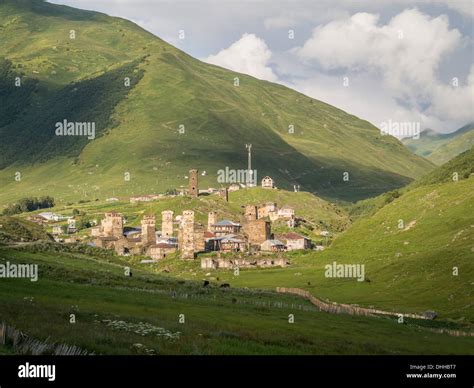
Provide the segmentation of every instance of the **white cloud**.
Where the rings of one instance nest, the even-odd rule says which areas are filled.
[[[269,65],[272,54],[265,42],[253,34],[244,33],[240,39],[227,48],[222,50],[215,55],[211,55],[203,60],[206,62],[213,64],[238,72],[250,75],[260,79],[271,81],[276,81],[277,77]]]
[[[368,121],[380,128],[381,124],[390,120],[398,122],[419,122],[422,128],[451,128],[451,122],[432,116],[428,116],[414,108],[402,106],[387,91],[380,87],[381,79],[367,74],[356,74],[348,77],[349,85],[344,87],[344,76],[333,76],[318,72],[314,72],[312,76],[298,80],[294,80],[285,84],[307,95],[330,104]]]
[[[473,97],[472,93],[474,70],[467,84],[454,88],[441,82],[437,75],[441,62],[463,44],[462,36],[457,29],[450,29],[447,17],[443,16],[432,18],[415,9],[406,10],[395,16],[385,25],[380,25],[378,15],[367,13],[358,13],[349,18],[334,21],[315,28],[311,38],[295,51],[298,57],[309,65],[318,63],[326,72],[337,71],[346,72],[351,78],[363,73],[367,79],[379,80],[378,88],[372,88],[386,104],[390,101],[395,116],[405,112],[407,116],[417,116],[427,125],[435,125],[437,130],[447,130],[439,126],[447,119],[453,119],[457,126],[473,119]],[[373,122],[380,105],[376,100],[370,107],[374,112],[367,111],[365,117]],[[353,101],[350,111],[354,112],[359,104]],[[327,95],[332,94],[329,89]]]

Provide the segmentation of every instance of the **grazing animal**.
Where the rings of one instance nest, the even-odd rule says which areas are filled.
[[[205,280],[203,284],[203,287],[207,287],[210,283],[209,281]]]
[[[228,283],[224,283],[220,285],[220,288],[230,288],[230,284]]]

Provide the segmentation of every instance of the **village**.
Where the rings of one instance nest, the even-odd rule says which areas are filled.
[[[111,250],[121,256],[144,256],[148,258],[142,261],[151,263],[171,256],[186,260],[192,260],[199,256],[202,269],[228,269],[237,267],[286,267],[289,263],[282,253],[287,251],[312,249],[323,250],[323,246],[313,244],[310,238],[293,231],[297,221],[294,208],[286,205],[280,206],[273,202],[266,202],[259,205],[241,204],[242,213],[238,220],[221,218],[217,211],[208,211],[206,224],[197,222],[194,209],[184,210],[180,215],[171,210],[161,211],[161,220],[156,219],[155,215],[144,215],[140,221],[140,227],[125,227],[126,220],[123,214],[114,211],[106,212],[103,219],[98,223],[95,219],[90,226],[87,244],[94,247]],[[52,232],[56,241],[64,243],[85,242],[75,238],[76,228],[74,217],[67,217],[50,212],[44,212],[30,217],[30,220],[39,223],[53,223]],[[191,169],[188,176],[188,187],[177,194],[197,199],[203,191],[199,189],[199,170]],[[239,185],[233,184],[228,187],[213,190],[213,194],[228,202],[230,192],[240,189]],[[130,196],[131,203],[159,200],[163,195]],[[272,224],[276,221],[283,222],[287,227],[288,232],[276,234],[272,233]],[[275,189],[272,177],[266,176],[261,181],[261,188],[271,190]],[[66,228],[54,223],[67,220]],[[65,239],[58,238],[65,232],[70,236]],[[210,188],[204,193],[211,195]],[[161,228],[156,227],[161,222]],[[212,252],[216,254],[205,255]]]

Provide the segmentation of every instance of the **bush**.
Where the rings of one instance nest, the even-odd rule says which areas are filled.
[[[34,197],[28,197],[21,199],[16,203],[11,204],[6,207],[3,211],[3,215],[12,215],[21,213],[34,211],[40,209],[50,208],[55,206],[54,198],[47,196],[38,198]]]

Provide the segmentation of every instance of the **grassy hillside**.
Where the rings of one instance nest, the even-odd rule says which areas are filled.
[[[454,132],[447,134],[440,134],[430,130],[422,132],[419,139],[404,139],[403,142],[407,147],[417,154],[428,159],[437,165],[441,165],[463,152],[471,148],[474,144],[474,123],[470,123]]]
[[[15,217],[0,216],[0,244],[9,244],[17,242],[25,242],[41,240],[50,240],[50,238],[43,228],[31,222]]]
[[[296,253],[289,256],[293,266],[283,269],[241,270],[240,277],[234,277],[231,272],[221,271],[211,274],[241,287],[267,288],[282,287],[296,287],[310,290],[316,296],[342,303],[349,303],[380,308],[398,312],[423,312],[429,310],[435,310],[441,319],[452,319],[474,323],[472,280],[474,276],[472,261],[474,234],[474,193],[474,180],[470,178],[459,182],[425,186],[411,190],[387,205],[370,217],[359,219],[347,230],[336,238],[332,245],[322,253]],[[335,262],[341,264],[364,264],[366,281],[360,283],[354,279],[325,278],[325,265]],[[190,278],[189,274],[182,270],[181,277]],[[458,276],[453,275],[453,267],[458,267]],[[399,228],[399,220],[403,220],[403,228]],[[200,273],[197,262],[194,269]]]
[[[14,200],[19,190],[25,195],[51,194],[64,201],[161,191],[187,183],[184,177],[192,166],[208,172],[202,179],[203,186],[217,187],[217,171],[226,167],[240,169],[246,166],[245,143],[253,143],[253,161],[259,177],[271,174],[279,187],[291,188],[293,184],[301,184],[301,189],[335,200],[353,201],[403,186],[431,169],[431,163],[410,153],[397,139],[381,135],[374,126],[327,104],[310,98],[285,87],[203,63],[183,53],[130,22],[100,14],[44,3],[39,0],[6,1],[0,2],[0,57],[6,59],[0,72],[3,84],[10,85],[0,97],[0,133],[5,140],[1,145],[0,204]],[[96,122],[98,137],[94,140],[53,137],[54,123],[64,120]],[[12,89],[11,82],[18,76],[22,77],[23,86]],[[6,100],[22,110],[4,109]],[[14,179],[16,172],[22,173],[21,183]],[[130,87],[123,84],[126,77],[131,79]],[[240,86],[234,86],[234,77],[239,77]],[[130,173],[131,181],[124,180],[124,173]],[[345,172],[349,173],[349,181],[342,179]],[[289,125],[294,125],[294,133],[289,133]],[[76,39],[70,38],[73,29]],[[182,124],[184,133],[178,131]]]
[[[430,155],[428,159],[437,165],[441,165],[447,162],[456,156],[474,146],[474,126],[472,123],[469,127],[469,129],[460,134],[448,142],[437,147]]]
[[[411,184],[406,189],[423,185],[427,185],[448,182],[452,182],[456,180],[461,180],[468,179],[474,171],[474,145],[471,148],[463,152],[457,156]]]
[[[472,278],[474,278],[474,268],[471,264],[474,247],[474,180],[470,173],[474,164],[474,152],[470,149],[400,192],[390,193],[359,203],[351,211],[351,217],[357,220],[345,231],[337,236],[332,245],[322,253],[296,253],[289,256],[293,266],[283,269],[243,270],[240,277],[233,277],[231,273],[220,272],[218,276],[237,285],[256,288],[293,287],[308,289],[316,296],[327,298],[332,301],[370,306],[401,312],[419,312],[434,310],[439,313],[441,319],[454,319],[463,322],[474,322]],[[342,264],[365,264],[366,281],[358,282],[354,279],[325,278],[325,265],[335,262]],[[453,171],[459,171],[458,182],[452,180]],[[187,279],[186,268],[180,275]],[[458,275],[453,275],[454,266],[458,271]]]
[[[219,282],[213,281],[211,287],[203,288],[199,277],[195,283],[167,279],[132,266],[133,277],[124,277],[123,268],[131,264],[121,258],[64,251],[31,253],[32,247],[22,249],[0,248],[0,263],[7,259],[12,263],[34,263],[39,265],[39,281],[35,283],[25,279],[5,279],[0,282],[0,320],[25,332],[32,338],[75,345],[96,354],[289,354],[472,354],[474,339],[436,334],[421,328],[415,321],[400,325],[394,318],[374,318],[328,314],[319,312],[307,302],[299,298],[281,295],[266,291],[234,289],[224,290],[218,288]],[[288,323],[288,314],[294,314],[294,323]],[[76,323],[70,323],[70,314],[74,314]],[[179,323],[180,314],[184,314],[184,323]]]
[[[474,146],[471,149],[463,152],[446,163],[401,189],[388,192],[379,196],[359,201],[346,207],[349,213],[350,217],[354,220],[361,217],[366,217],[370,216],[383,207],[413,188],[421,186],[442,183],[451,182],[458,180],[468,179],[474,171]]]

